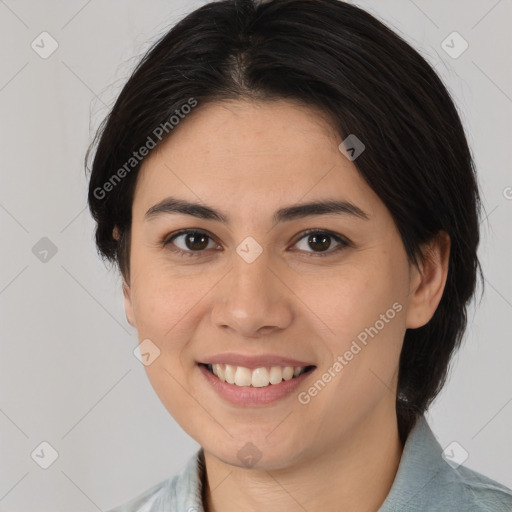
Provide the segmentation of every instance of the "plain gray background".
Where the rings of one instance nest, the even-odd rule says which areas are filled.
[[[0,509],[6,511],[102,511],[124,502],[160,481],[176,474],[199,446],[172,419],[154,393],[142,365],[133,353],[138,337],[125,318],[119,277],[106,269],[96,253],[93,238],[93,223],[86,206],[87,181],[83,169],[84,154],[100,121],[104,118],[135,64],[148,46],[186,13],[207,2],[178,0],[122,1],[56,1],[0,0],[0,152],[1,158],[0,189],[0,313],[2,341],[0,363]],[[465,124],[478,168],[487,219],[483,221],[480,255],[486,278],[486,292],[478,308],[471,308],[464,349],[455,357],[448,384],[427,416],[443,447],[454,442],[469,454],[465,464],[512,488],[512,391],[511,364],[512,296],[511,235],[512,192],[511,153],[512,115],[511,38],[512,0],[376,0],[356,2],[404,36],[437,70],[453,94]],[[59,456],[46,470],[37,463],[52,452],[42,441],[49,443]],[[470,46],[455,59],[441,45],[448,38],[452,54],[465,44],[453,31],[457,31]],[[54,44],[45,31],[59,44],[55,52],[46,58],[39,56]]]

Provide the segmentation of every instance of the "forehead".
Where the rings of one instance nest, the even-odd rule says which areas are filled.
[[[320,111],[294,102],[281,100],[269,102],[232,101],[199,105],[144,162],[138,176],[135,201],[149,207],[167,195],[181,195],[194,200],[202,199],[209,204],[217,204],[225,210],[231,206],[242,208],[241,198],[247,207],[270,202],[285,203],[327,198],[339,198],[366,203],[366,210],[371,209],[368,202],[377,198],[359,173],[355,165],[342,154],[338,147],[342,140],[327,116]]]
[[[268,156],[291,160],[295,160],[301,156],[310,153],[312,149],[320,144],[323,152],[316,151],[316,158],[320,159],[328,146],[337,146],[339,135],[335,132],[326,115],[320,111],[292,101],[251,102],[244,100],[199,104],[173,131],[171,135],[160,148],[181,160],[195,161],[199,158],[213,160],[220,165],[229,166],[234,158],[250,160],[253,166],[261,159],[266,160]]]

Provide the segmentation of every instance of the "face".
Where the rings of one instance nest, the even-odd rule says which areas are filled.
[[[358,428],[395,415],[395,396],[399,356],[406,328],[426,324],[437,304],[420,299],[421,275],[408,261],[402,241],[388,210],[359,174],[355,166],[338,148],[342,141],[320,112],[286,101],[255,103],[236,101],[199,106],[144,163],[138,176],[133,205],[129,285],[125,285],[126,316],[152,355],[160,354],[145,367],[154,390],[173,417],[206,451],[224,462],[242,467],[247,464],[247,455],[259,459],[259,467],[284,467],[329,452],[333,446],[342,446]],[[314,367],[296,378],[260,387],[224,383],[198,363],[212,362],[234,364],[238,382],[264,382],[272,373],[280,381],[284,366]],[[169,198],[205,206],[216,212],[179,211],[164,202]],[[335,210],[288,208],[326,201],[341,203]]]

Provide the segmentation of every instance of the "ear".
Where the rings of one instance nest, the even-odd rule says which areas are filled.
[[[135,321],[135,317],[133,311],[133,306],[131,298],[131,290],[129,284],[127,284],[126,280],[123,276],[123,286],[122,284],[124,299],[124,307],[127,320],[132,327],[136,327]],[[112,235],[115,240],[118,241],[120,237],[119,229],[116,224],[113,229]]]
[[[133,306],[131,296],[131,291],[130,287],[126,282],[126,280],[123,280],[123,284],[124,306],[125,310],[126,318],[130,325],[136,328],[135,316],[133,310]]]
[[[419,263],[418,267],[411,265],[411,272],[409,300],[406,319],[406,327],[412,329],[421,327],[428,323],[434,314],[442,297],[448,273],[450,249],[450,237],[446,232],[441,231],[422,247],[422,252],[425,261]]]

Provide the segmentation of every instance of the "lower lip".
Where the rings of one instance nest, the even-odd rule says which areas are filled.
[[[212,387],[222,398],[235,405],[249,407],[267,405],[275,402],[291,394],[313,373],[315,369],[309,371],[289,380],[284,380],[280,383],[275,385],[271,384],[265,387],[250,387],[240,386],[223,382],[203,365],[198,365],[200,370]]]

